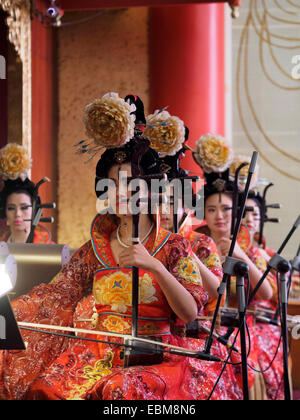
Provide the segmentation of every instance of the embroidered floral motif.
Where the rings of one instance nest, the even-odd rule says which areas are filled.
[[[221,265],[221,261],[219,255],[215,253],[212,253],[206,258],[204,263],[206,267],[220,267]]]
[[[258,268],[259,269],[264,272],[266,270],[267,266],[265,259],[262,257],[258,256],[256,259],[256,265]]]
[[[121,334],[131,334],[132,330],[132,321],[130,316],[126,320],[120,315],[103,315],[99,322],[99,327],[101,330]],[[148,320],[139,319],[138,332],[142,335],[146,335],[167,334],[170,332],[168,320],[156,320],[155,322]]]
[[[132,273],[130,269],[127,273],[123,271],[114,271],[113,274],[108,275],[97,278],[99,273],[96,274],[96,278],[94,282],[94,294],[97,304],[106,305],[110,305],[112,310],[123,313],[127,311],[128,306],[132,306]],[[152,279],[149,274],[145,273],[139,279],[139,303],[151,303],[158,300],[155,296],[156,290],[152,283]]]
[[[112,369],[112,361],[114,356],[112,352],[108,350],[106,359],[101,359],[96,362],[94,366],[88,365],[83,368],[83,378],[87,380],[83,384],[79,385],[70,384],[72,388],[72,392],[67,399],[70,400],[82,400],[83,398],[79,397],[82,395],[89,389],[100,379],[105,376],[110,375],[112,372],[111,367]]]
[[[178,268],[178,273],[181,278],[190,283],[196,284],[198,285],[202,285],[202,281],[200,273],[197,265],[195,261],[192,257],[183,257],[179,259]]]
[[[110,332],[114,332],[123,334],[127,334],[130,330],[130,324],[120,317],[111,315],[106,318],[102,323],[101,321],[100,328],[102,329]]]

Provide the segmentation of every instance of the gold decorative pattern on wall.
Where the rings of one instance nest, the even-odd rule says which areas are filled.
[[[84,113],[84,107],[95,99],[100,98],[107,92],[116,92],[123,98],[128,94],[138,94],[144,102],[146,113],[148,112],[149,81],[148,76],[148,9],[143,7],[110,11],[87,22],[76,25],[64,26],[57,29],[58,45],[58,107],[59,111],[58,138],[58,237],[59,243],[65,243],[73,248],[77,248],[90,238],[90,228],[92,221],[96,215],[95,172],[97,162],[100,157],[100,153],[86,164],[86,156],[76,154],[75,144],[86,138],[83,121]],[[79,20],[90,15],[87,13],[75,12],[65,14],[68,20]]]

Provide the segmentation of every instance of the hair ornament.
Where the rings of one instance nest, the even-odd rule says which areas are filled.
[[[181,150],[185,141],[185,127],[183,121],[177,117],[171,115],[167,110],[166,112],[167,107],[160,110],[157,110],[146,118],[146,129],[144,134],[150,141],[151,147],[163,157],[166,156],[174,156],[180,150]]]
[[[15,180],[19,178],[23,181],[27,178],[28,171],[30,170],[32,165],[32,161],[25,147],[16,143],[10,143],[3,147],[0,151],[0,176],[5,180]]]
[[[197,141],[193,152],[193,156],[196,163],[202,168],[204,172],[209,174],[213,172],[218,173],[222,173],[226,171],[229,167],[232,161],[233,157],[233,151],[230,144],[226,139],[219,135],[209,133],[200,137]]]

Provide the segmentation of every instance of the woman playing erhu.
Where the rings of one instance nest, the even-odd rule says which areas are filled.
[[[139,308],[138,331],[140,336],[154,338],[168,344],[198,350],[198,340],[186,340],[170,333],[170,319],[173,313],[186,322],[194,320],[207,301],[208,296],[201,284],[201,277],[188,240],[164,230],[148,214],[140,215],[139,227],[140,241],[136,246],[132,242],[132,214],[121,211],[124,204],[121,195],[116,195],[116,214],[101,214],[96,216],[91,226],[91,239],[78,250],[70,262],[53,280],[51,284],[38,286],[25,297],[21,297],[12,303],[17,319],[46,324],[81,327],[98,330],[101,343],[57,337],[40,333],[27,332],[22,335],[28,344],[26,351],[17,354],[13,352],[1,352],[1,398],[14,399],[205,399],[209,394],[222,367],[221,363],[207,362],[186,356],[176,356],[165,353],[161,362],[147,366],[147,356],[141,365],[124,368],[122,351],[123,334],[130,334],[132,329],[132,266],[139,267]],[[144,123],[142,105],[138,98],[130,96],[124,101],[115,94],[109,94],[87,107],[85,120],[87,131],[100,145],[108,148],[98,162],[96,172],[96,191],[99,180],[105,177],[120,183],[119,172],[124,172],[130,177],[132,156],[146,140],[140,134]],[[158,175],[157,154],[150,149],[140,159],[141,175]],[[221,381],[214,395],[215,399],[227,399],[225,383]],[[107,133],[106,112],[110,126],[115,119],[117,129],[113,129],[107,137],[101,138]],[[120,120],[124,125],[124,130],[120,130]],[[112,144],[106,143],[107,139],[114,140]],[[135,113],[137,118],[134,125],[133,117]],[[94,292],[88,293],[92,286]]]

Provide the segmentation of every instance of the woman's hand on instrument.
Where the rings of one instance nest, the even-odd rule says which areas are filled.
[[[158,261],[155,258],[151,256],[143,245],[141,243],[133,245],[123,251],[119,255],[119,267],[127,267],[132,266],[140,268],[151,272],[155,268]]]
[[[231,245],[231,239],[224,237],[223,237],[216,243],[220,256],[224,257],[228,256]],[[245,255],[238,243],[236,243],[233,254],[233,257],[239,259],[244,259]]]

